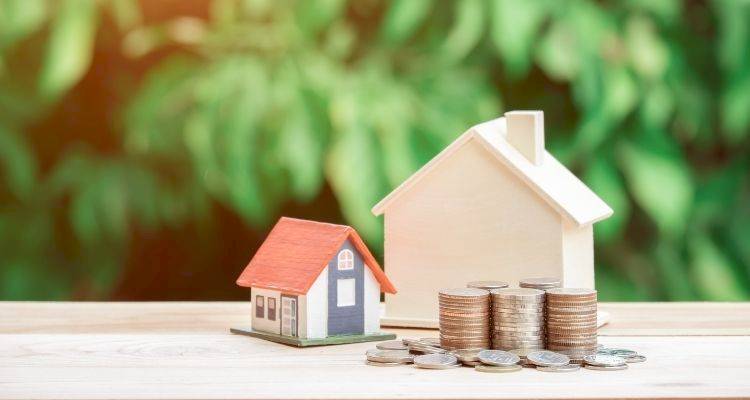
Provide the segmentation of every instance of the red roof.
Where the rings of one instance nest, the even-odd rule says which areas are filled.
[[[236,281],[239,286],[264,288],[295,294],[305,294],[345,241],[349,239],[362,256],[380,285],[383,292],[396,293],[396,289],[388,279],[356,231],[348,226],[282,217],[273,228],[264,242]]]

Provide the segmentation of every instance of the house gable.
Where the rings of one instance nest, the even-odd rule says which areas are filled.
[[[359,334],[364,333],[364,273],[365,263],[361,254],[351,241],[346,240],[330,260],[328,264],[328,314],[327,329],[328,335],[353,334]]]
[[[382,214],[406,192],[412,190],[426,177],[469,142],[474,141],[481,143],[486,150],[494,156],[495,160],[516,175],[560,214],[579,226],[587,225],[609,217],[613,210],[549,153],[545,152],[544,162],[538,166],[533,164],[505,140],[506,132],[505,118],[499,118],[473,127],[466,132],[372,208],[372,212],[376,215]]]

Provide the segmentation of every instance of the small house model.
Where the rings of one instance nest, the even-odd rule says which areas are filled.
[[[380,303],[380,292],[395,294],[395,289],[355,230],[348,226],[282,217],[272,229],[267,238],[236,281],[239,286],[251,288],[252,328],[233,328],[231,332],[244,334],[293,345],[302,346],[347,343],[391,339],[396,335],[379,333]]]
[[[564,287],[594,287],[593,224],[610,216],[613,210],[545,149],[543,113],[539,111],[516,111],[471,128],[372,208],[375,215],[384,215],[385,237],[385,267],[391,277],[399,286],[399,297],[387,296],[384,324],[398,326],[435,327],[438,315],[437,290],[475,280],[497,279],[514,283],[523,278],[546,276],[560,278]]]

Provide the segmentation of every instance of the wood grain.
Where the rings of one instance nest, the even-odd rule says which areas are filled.
[[[368,343],[300,349],[228,333],[229,326],[249,321],[250,304],[246,303],[0,303],[0,399],[62,399],[307,398],[619,398],[643,398],[750,397],[750,305],[743,303],[721,304],[605,304],[601,306],[612,313],[612,325],[602,330],[602,344],[632,348],[647,356],[648,361],[618,372],[581,371],[574,374],[549,374],[527,369],[515,374],[482,374],[469,369],[430,371],[410,367],[384,368],[364,366],[364,351],[374,345]],[[730,336],[618,336],[616,332],[650,331],[664,333],[667,329],[693,334],[709,335],[712,329],[722,332],[747,332]],[[388,330],[399,335],[436,336],[435,330]]]

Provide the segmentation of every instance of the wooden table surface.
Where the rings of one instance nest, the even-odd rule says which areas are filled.
[[[600,342],[607,346],[627,347],[648,356],[646,363],[631,364],[629,370],[609,372],[584,370],[566,374],[544,373],[529,368],[513,374],[481,374],[469,368],[434,371],[409,367],[378,368],[364,365],[364,352],[375,345],[368,343],[300,349],[228,333],[229,326],[249,325],[251,306],[245,302],[76,303],[0,302],[0,399],[89,399],[132,398],[136,399],[257,398],[641,398],[750,397],[750,303],[602,303],[599,308],[611,313],[611,322],[600,330]],[[437,336],[436,330],[384,329],[406,337]]]

